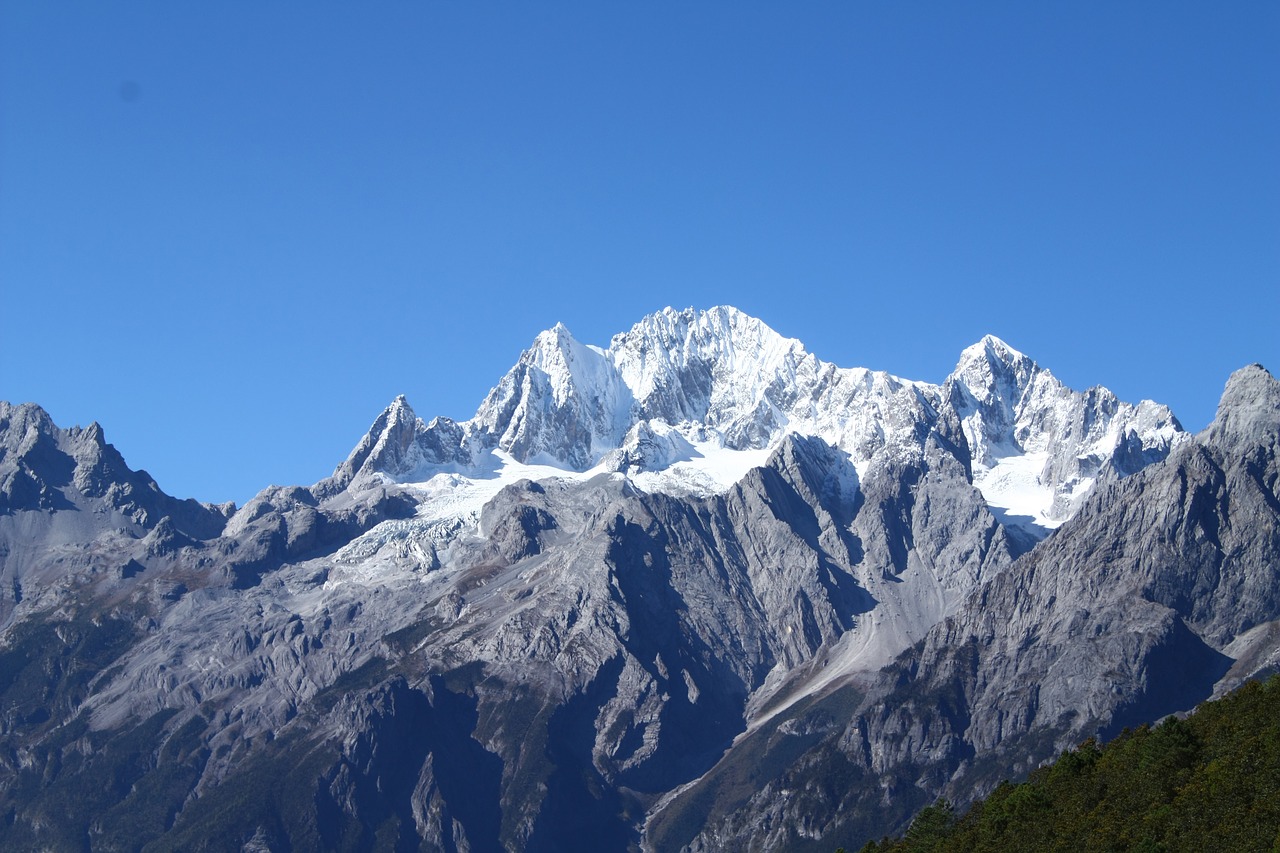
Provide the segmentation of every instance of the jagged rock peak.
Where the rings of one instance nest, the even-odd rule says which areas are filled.
[[[0,459],[4,458],[4,450],[15,451],[21,446],[27,446],[39,436],[50,438],[64,437],[77,446],[82,446],[90,453],[99,452],[109,447],[102,426],[95,420],[86,427],[74,426],[64,430],[56,425],[46,410],[34,403],[11,404],[0,400]]]
[[[611,352],[650,344],[685,357],[710,354],[708,348],[721,352],[729,352],[745,347],[751,351],[772,347],[803,348],[797,340],[785,338],[762,321],[730,306],[715,306],[705,310],[690,308],[679,310],[668,307],[645,317],[628,331],[614,335],[610,347]]]
[[[991,334],[986,334],[977,342],[964,349],[959,362],[961,365],[981,358],[990,361],[996,361],[1009,365],[1019,364],[1029,360],[1028,356],[1016,349],[1000,338]]]
[[[1015,482],[1034,484],[1053,498],[1050,503],[1021,504],[1016,515],[1033,518],[1040,528],[1056,525],[1072,515],[1099,475],[1109,468],[1122,477],[1164,457],[1185,433],[1168,408],[1145,400],[1136,406],[1122,402],[1102,386],[1078,393],[1064,386],[1052,373],[998,338],[989,335],[964,351],[954,373],[944,383],[944,395],[960,418],[974,470],[974,482],[989,501],[998,504],[1017,503]]]
[[[950,401],[961,417],[974,462],[987,466],[1020,446],[1015,435],[1030,391],[1037,384],[1058,391],[1061,385],[1030,358],[993,335],[987,335],[963,351],[956,367],[945,383]]]
[[[796,384],[797,367],[807,362],[812,368],[818,364],[797,341],[784,339],[762,322],[733,308],[720,306],[705,311],[664,309],[640,320],[631,330],[614,336],[608,349],[580,344],[561,323],[539,335],[513,368],[490,393],[466,428],[482,447],[499,449],[522,461],[537,460],[582,471],[620,447],[629,431],[638,423],[657,420],[670,425],[697,423],[726,431],[730,443],[757,446],[773,438],[782,424],[774,412],[779,394],[787,394]]]
[[[614,337],[607,352],[646,416],[663,418],[669,422],[719,420],[746,406],[753,407],[772,389],[795,383],[798,366],[806,360],[818,364],[798,340],[783,337],[763,322],[732,307],[716,306],[705,311],[665,309],[645,318],[630,330]]]
[[[675,365],[684,366],[693,361],[723,359],[731,362],[730,367],[740,367],[735,363],[742,358],[756,359],[762,355],[788,353],[806,354],[803,345],[797,340],[784,337],[760,320],[729,306],[716,306],[703,311],[691,308],[680,310],[668,308],[645,317],[630,330],[613,336],[608,352],[621,363],[656,351],[668,354]],[[644,388],[638,388],[642,397]]]
[[[186,533],[201,539],[216,536],[235,507],[230,503],[216,506],[191,500],[178,500],[166,494],[144,469],[132,470],[117,449],[107,442],[102,427],[94,421],[87,427],[59,428],[44,409],[32,403],[13,405],[0,400],[0,515],[31,510],[82,508],[97,513],[109,510],[120,514],[118,518],[147,530],[166,515]]]
[[[1235,371],[1227,381],[1215,418],[1206,431],[1210,441],[1219,444],[1253,443],[1275,433],[1280,422],[1280,383],[1264,366],[1255,363]]]
[[[604,453],[614,448],[627,430],[632,396],[604,351],[579,343],[562,323],[550,329],[539,334],[533,344],[488,395],[466,428],[484,447],[501,449],[522,461],[541,460],[579,470],[590,466]]]
[[[404,394],[397,396],[387,408],[380,414],[361,441],[344,462],[336,470],[333,478],[341,488],[359,476],[383,472],[403,471],[411,467],[418,435],[424,426],[413,410]]]
[[[969,389],[979,401],[987,403],[999,401],[1010,407],[1017,405],[1018,397],[1025,389],[1030,379],[1041,370],[1033,359],[1010,346],[999,338],[988,334],[979,341],[963,350],[951,378]]]
[[[12,404],[0,400],[0,437],[7,448],[12,449],[26,438],[28,432],[33,428],[40,433],[51,434],[57,429],[49,415],[42,407],[33,403]]]

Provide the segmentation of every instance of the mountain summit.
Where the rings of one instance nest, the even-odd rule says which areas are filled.
[[[1072,392],[1029,358],[990,334],[963,352],[955,370],[940,387],[860,368],[840,368],[809,354],[799,341],[782,337],[759,320],[728,306],[703,311],[666,309],[647,317],[602,348],[579,343],[562,324],[540,334],[467,422],[416,420],[402,397],[392,404],[334,476],[342,484],[362,475],[400,483],[427,482],[441,472],[475,479],[498,476],[505,467],[536,465],[548,472],[625,471],[650,490],[706,494],[725,490],[791,435],[816,437],[845,453],[860,475],[879,460],[923,455],[930,435],[938,434],[973,475],[975,484],[1004,520],[1037,537],[1068,518],[1104,470],[1125,475],[1165,455],[1183,432],[1168,408],[1146,401],[1135,406],[1121,402],[1103,388]]]

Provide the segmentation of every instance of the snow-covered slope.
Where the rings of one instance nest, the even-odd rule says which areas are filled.
[[[1135,406],[1118,400],[1109,390],[1097,386],[1082,393],[1071,390],[1028,357],[991,335],[963,351],[956,369],[943,385],[945,397],[960,417],[971,456],[973,481],[1004,522],[1035,528],[1053,528],[1070,518],[1108,464],[1122,477],[1164,456],[1185,434],[1167,407],[1146,400]]]
[[[1109,467],[1122,476],[1164,456],[1183,433],[1169,409],[1147,401],[1131,406],[1101,387],[1077,393],[999,339],[988,336],[964,351],[954,372],[940,385],[907,380],[882,372],[834,366],[809,353],[799,341],[782,337],[762,322],[729,306],[702,311],[665,309],[647,317],[602,348],[579,343],[562,324],[540,334],[466,423],[439,418],[425,424],[402,397],[393,402],[330,482],[331,489],[366,483],[419,483],[429,499],[424,514],[477,509],[476,501],[519,478],[580,477],[614,472],[650,492],[704,495],[722,492],[764,461],[787,434],[817,436],[847,454],[860,477],[878,460],[921,458],[927,436],[943,429],[985,500],[1004,524],[1021,527],[1037,537],[1069,518],[1100,474]],[[961,436],[947,431],[959,422]]]

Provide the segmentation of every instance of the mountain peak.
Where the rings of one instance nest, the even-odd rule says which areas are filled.
[[[719,305],[703,310],[693,308],[675,309],[669,306],[645,317],[629,331],[615,335],[610,348],[615,350],[618,345],[640,337],[656,338],[661,341],[678,343],[683,340],[696,340],[704,343],[714,338],[729,341],[740,336],[786,340],[761,320],[731,306]]]
[[[399,473],[410,467],[415,448],[415,443],[421,423],[405,396],[401,394],[397,396],[378,417],[360,443],[334,473],[334,478],[344,487],[360,474],[389,473]]]
[[[57,429],[47,412],[37,404],[32,403],[12,404],[0,400],[0,445],[9,444],[15,446],[26,439],[28,433],[33,430],[41,434],[51,434]]]
[[[965,387],[978,404],[986,406],[998,405],[1012,413],[1035,375],[1042,372],[1034,360],[1010,346],[998,337],[988,334],[976,343],[963,350],[959,362],[947,382]]]
[[[626,430],[626,419],[631,403],[630,395],[604,350],[579,343],[561,322],[539,334],[513,367],[491,391],[467,426],[472,435],[479,435],[484,447],[501,449],[521,461],[540,460],[578,470],[591,466],[620,439]]]
[[[1000,364],[1011,368],[1024,365],[1035,366],[1033,360],[995,335],[987,334],[978,341],[963,350],[957,367],[957,372],[961,371],[966,365],[981,361],[991,364]]]
[[[795,389],[803,363],[816,373],[816,362],[797,340],[785,338],[761,321],[729,306],[716,306],[706,310],[668,308],[645,317],[630,330],[613,337],[607,355],[636,402],[635,418],[664,420],[667,424],[697,423],[722,431],[729,447],[763,447],[787,421],[781,410],[790,405],[784,389]]]
[[[1227,381],[1215,418],[1206,431],[1211,442],[1221,444],[1254,443],[1269,434],[1274,435],[1280,422],[1280,383],[1264,366],[1255,363],[1235,371]]]
[[[553,375],[561,371],[572,371],[576,361],[583,359],[592,360],[590,353],[593,349],[580,343],[563,323],[557,322],[553,327],[538,334],[530,348],[524,353],[522,360],[533,364]]]
[[[1235,404],[1240,401],[1236,399],[1244,392],[1247,400],[1247,394],[1261,390],[1264,394],[1268,394],[1270,389],[1276,382],[1275,377],[1261,363],[1252,363],[1232,373],[1226,384],[1223,397],[1221,402]]]
[[[559,345],[562,341],[572,341],[576,340],[570,330],[563,322],[558,321],[550,328],[545,330],[537,335],[535,339],[535,346],[546,343]]]

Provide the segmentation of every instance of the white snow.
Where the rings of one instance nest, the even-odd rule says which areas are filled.
[[[490,451],[489,466],[480,466],[468,476],[453,472],[439,473],[422,482],[403,484],[417,493],[422,500],[417,512],[417,518],[433,520],[457,517],[475,517],[487,502],[505,487],[522,480],[541,481],[556,478],[578,481],[584,481],[603,472],[595,469],[585,472],[577,472],[548,464],[527,464],[517,461],[503,450]]]
[[[691,442],[697,455],[690,459],[678,461],[659,471],[644,471],[630,477],[635,485],[644,491],[656,493],[690,494],[701,496],[723,493],[740,481],[752,469],[766,464],[772,448],[740,450],[726,448],[716,441]]]
[[[468,476],[454,472],[439,473],[422,482],[402,484],[414,491],[421,500],[417,515],[418,519],[433,520],[456,517],[475,517],[487,502],[505,487],[522,480],[541,481],[557,479],[580,483],[603,474],[629,480],[642,491],[685,494],[703,497],[724,492],[738,482],[753,468],[763,466],[767,461],[772,449],[736,450],[725,448],[717,434],[703,440],[691,442],[693,454],[660,470],[627,475],[612,471],[603,463],[585,471],[579,472],[552,464],[528,464],[519,462],[502,450],[491,451],[491,465]]]
[[[1029,523],[1042,528],[1054,529],[1066,519],[1053,517],[1052,511],[1055,495],[1055,484],[1042,482],[1041,476],[1049,457],[1048,452],[1032,452],[1019,455],[1011,455],[998,459],[992,467],[973,465],[973,482],[1002,523],[1024,526]]]

